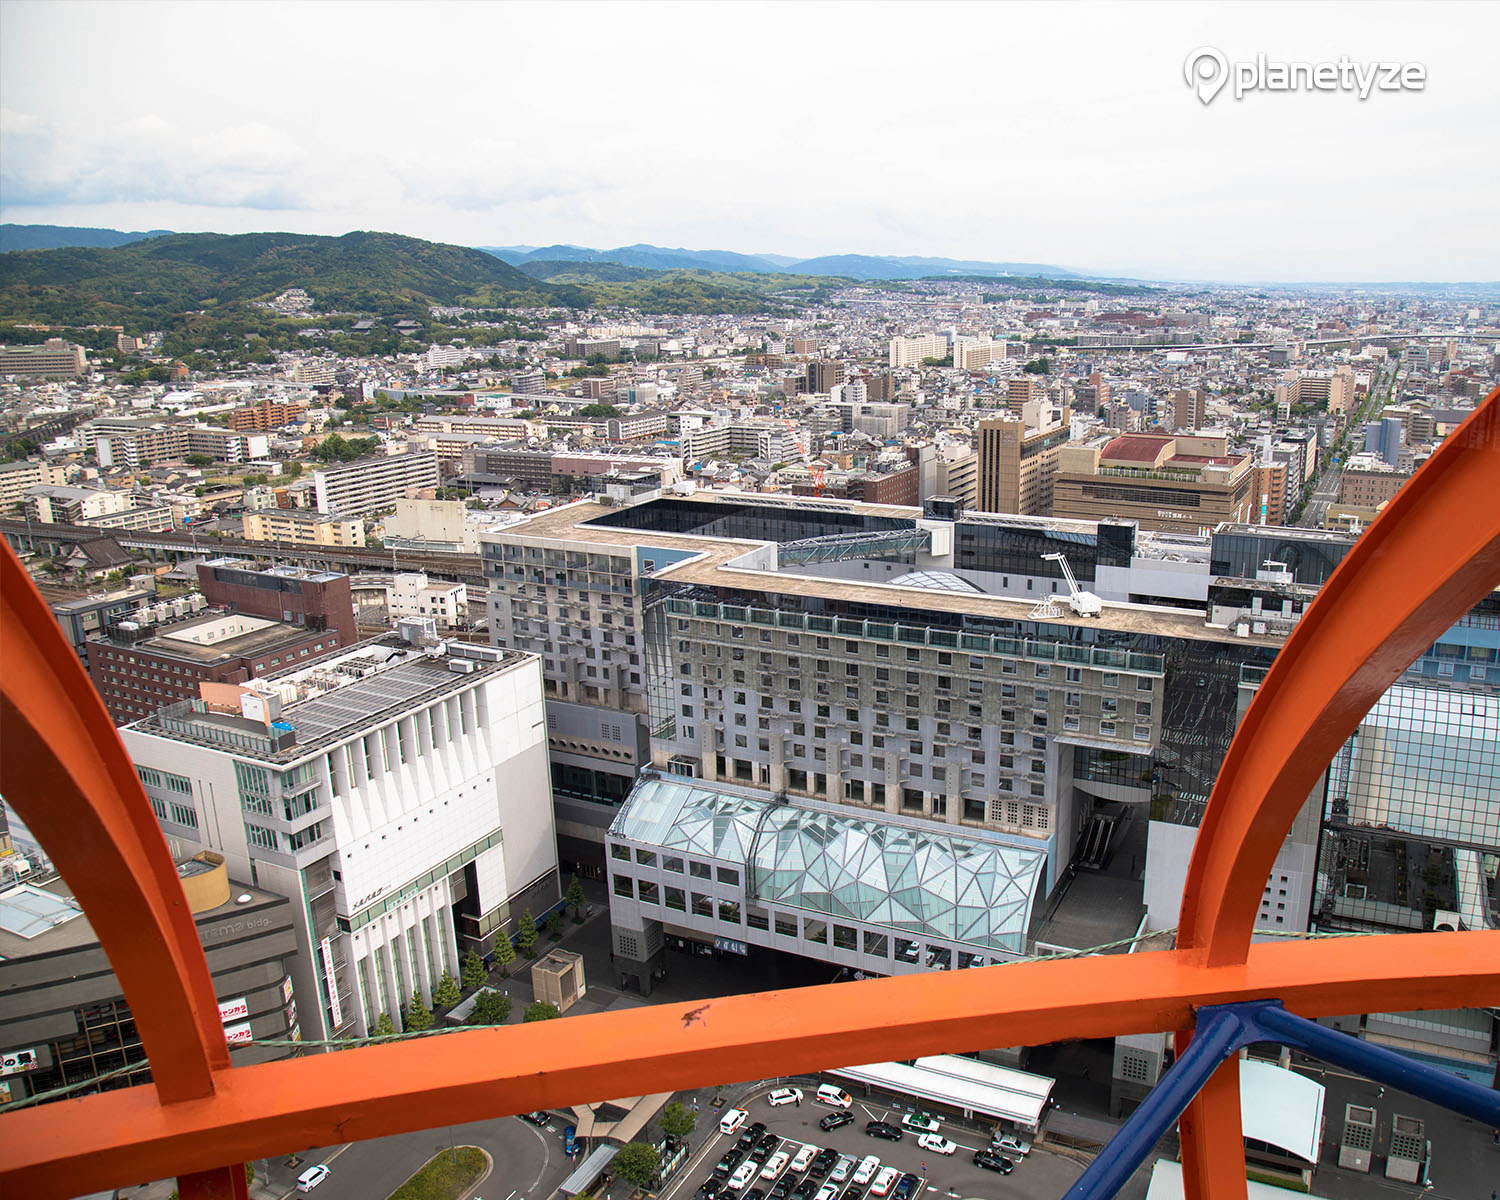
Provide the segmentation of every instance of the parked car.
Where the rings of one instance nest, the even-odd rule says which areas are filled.
[[[1029,1153],[1030,1144],[1021,1140],[1011,1134],[996,1134],[991,1141],[991,1148],[1000,1151],[1022,1157]]]
[[[855,1185],[848,1186],[843,1194],[842,1200],[864,1200],[865,1192],[862,1187]]]
[[[901,1176],[892,1193],[893,1200],[911,1200],[921,1188],[921,1181],[915,1174],[906,1173]]]
[[[895,1167],[883,1167],[869,1186],[869,1195],[875,1197],[883,1197],[889,1194],[893,1186],[901,1173]]]
[[[797,1184],[792,1193],[795,1200],[809,1200],[819,1185],[816,1179],[810,1176]]]
[[[750,1189],[744,1193],[742,1200],[765,1200],[765,1191],[759,1187]]]
[[[848,1180],[855,1166],[855,1161],[850,1155],[840,1155],[829,1177],[830,1182],[842,1183]]]
[[[836,1108],[846,1109],[851,1106],[852,1100],[849,1093],[835,1086],[824,1084],[817,1089],[816,1097],[819,1102]]]
[[[866,1135],[892,1141],[902,1141],[902,1131],[899,1127],[883,1121],[875,1120],[867,1123],[865,1130]]]
[[[852,1181],[856,1185],[864,1186],[868,1184],[880,1168],[880,1162],[877,1156],[869,1155],[861,1160],[855,1170]]]
[[[767,1161],[761,1172],[761,1178],[766,1179],[773,1179],[785,1168],[791,1156],[785,1151],[778,1151]]]
[[[722,1180],[715,1178],[711,1178],[704,1181],[700,1186],[697,1192],[697,1200],[714,1200],[721,1195],[723,1188]]]
[[[764,1149],[773,1150],[779,1145],[781,1139],[779,1134],[768,1132],[761,1135],[759,1142],[759,1147]]]
[[[822,1176],[828,1173],[838,1158],[838,1152],[830,1148],[825,1148],[816,1155],[810,1166],[810,1170],[814,1175]]]
[[[550,1114],[544,1111],[537,1111],[519,1114],[521,1119],[539,1127],[545,1127],[548,1121]]]
[[[790,1169],[793,1173],[801,1174],[807,1171],[809,1166],[818,1153],[820,1148],[811,1144],[804,1144],[796,1153],[791,1162]]]
[[[814,1200],[834,1200],[840,1190],[837,1185],[830,1183],[825,1183],[819,1189]]]
[[[748,1114],[746,1110],[738,1108],[731,1108],[720,1119],[720,1130],[723,1135],[734,1135],[746,1121]]]
[[[955,1143],[936,1133],[922,1134],[918,1139],[919,1146],[934,1153],[942,1155],[953,1155],[957,1148]]]
[[[940,1127],[939,1122],[928,1114],[919,1112],[904,1115],[901,1122],[903,1128],[916,1133],[936,1133]]]
[[[853,1122],[855,1116],[847,1111],[837,1111],[825,1115],[819,1121],[819,1127],[825,1131],[830,1131]]]
[[[728,1187],[734,1191],[741,1191],[747,1187],[758,1171],[757,1163],[747,1161],[738,1166],[728,1180]]]
[[[757,1121],[749,1126],[748,1132],[754,1135],[757,1140],[761,1139],[767,1132],[767,1128],[764,1122]]]
[[[297,1179],[296,1188],[299,1193],[309,1193],[322,1183],[331,1172],[331,1168],[325,1164],[318,1164],[304,1170]]]
[[[1002,1174],[1008,1174],[1013,1170],[1014,1164],[1008,1159],[991,1150],[982,1149],[975,1152],[972,1160],[976,1166]]]
[[[799,1104],[804,1096],[799,1088],[788,1087],[774,1090],[767,1096],[768,1103],[772,1106],[778,1106],[790,1103]]]
[[[788,1200],[795,1182],[789,1177],[784,1177],[775,1183],[769,1194],[769,1200]]]

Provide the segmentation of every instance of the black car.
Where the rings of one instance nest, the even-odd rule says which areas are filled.
[[[853,1114],[847,1111],[835,1111],[823,1116],[819,1121],[819,1127],[825,1131],[830,1131],[852,1122],[854,1118]]]
[[[784,1175],[774,1184],[769,1194],[769,1200],[785,1200],[790,1196],[794,1183],[792,1179]]]
[[[851,1185],[843,1192],[841,1200],[864,1200],[865,1191],[863,1187],[856,1185]]]
[[[779,1134],[774,1133],[764,1133],[760,1136],[759,1147],[763,1149],[771,1150],[775,1148],[779,1145],[781,1139]]]
[[[549,1119],[550,1114],[544,1111],[536,1111],[519,1114],[521,1119],[539,1127],[544,1127]]]
[[[817,1179],[809,1175],[793,1189],[792,1195],[799,1200],[804,1200],[808,1197],[812,1196],[819,1186]]]
[[[749,1152],[747,1159],[761,1165],[770,1155],[771,1151],[771,1147],[761,1143],[757,1143]]]
[[[1013,1170],[1014,1164],[1008,1159],[997,1154],[991,1150],[983,1149],[974,1152],[973,1161],[976,1166],[1003,1174],[1008,1174]]]
[[[714,1200],[722,1194],[724,1184],[720,1179],[710,1178],[702,1183],[697,1192],[697,1200]]]
[[[714,1168],[714,1175],[727,1176],[731,1174],[739,1164],[743,1157],[737,1149],[730,1149],[721,1159]]]
[[[749,1126],[748,1132],[753,1135],[758,1139],[762,1138],[767,1132],[767,1128],[764,1122],[757,1121]]]
[[[759,1188],[753,1188],[743,1193],[741,1200],[764,1200],[765,1196],[764,1190]]]
[[[902,1175],[892,1191],[893,1200],[909,1200],[916,1192],[920,1185],[918,1177],[910,1172]]]
[[[875,1120],[867,1123],[865,1130],[867,1136],[876,1137],[891,1141],[901,1141],[904,1133],[898,1126],[882,1121]]]
[[[838,1152],[831,1148],[825,1148],[813,1160],[810,1166],[810,1172],[815,1175],[821,1177],[826,1175],[831,1171],[839,1156]]]
[[[756,1145],[758,1140],[757,1136],[754,1132],[748,1131],[740,1136],[736,1145],[736,1149],[746,1153]]]

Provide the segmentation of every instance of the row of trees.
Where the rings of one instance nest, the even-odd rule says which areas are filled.
[[[460,983],[445,969],[433,991],[433,1007],[443,1011],[459,1004],[465,992],[473,992],[483,987],[491,969],[472,947],[460,963]],[[493,960],[503,978],[508,978],[518,950],[528,958],[533,956],[541,933],[528,907],[518,920],[515,943],[503,936],[497,939]],[[467,1023],[471,1025],[498,1025],[507,1021],[513,1008],[510,996],[491,990],[480,991]],[[434,1012],[423,1000],[419,990],[414,990],[410,1002],[402,1008],[403,1025],[408,1032],[421,1032],[432,1028],[436,1019]],[[565,906],[572,911],[576,923],[582,923],[585,897],[581,881],[574,874],[565,893]],[[557,1018],[561,1013],[553,1004],[537,1001],[523,1009],[523,1022]],[[389,1036],[398,1033],[390,1013],[381,1012],[373,1031],[374,1036]],[[560,940],[564,926],[562,915],[555,911],[548,916],[546,927],[552,941]]]
[[[640,1142],[632,1142],[622,1147],[611,1162],[612,1169],[622,1178],[638,1187],[648,1187],[652,1185],[660,1168],[660,1158],[654,1146]],[[697,1114],[679,1101],[673,1101],[664,1108],[657,1122],[663,1133],[679,1140],[685,1140],[695,1128]]]

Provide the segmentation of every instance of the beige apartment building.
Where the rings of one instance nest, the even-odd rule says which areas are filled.
[[[274,509],[244,513],[243,518],[243,535],[248,541],[283,542],[300,545],[358,548],[366,546],[363,522],[359,519],[335,517],[306,511]]]
[[[1052,494],[1052,516],[1086,520],[1135,519],[1143,530],[1200,534],[1222,522],[1253,523],[1258,512],[1259,496],[1254,493],[1257,475],[1250,457],[1227,454],[1227,435],[1173,436],[1131,434],[1061,449]]]
[[[1394,469],[1373,454],[1352,455],[1341,476],[1339,498],[1341,506],[1372,510],[1391,499],[1410,476],[1405,472]]]

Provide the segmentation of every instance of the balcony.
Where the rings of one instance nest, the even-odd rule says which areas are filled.
[[[1440,448],[1380,516],[1330,579],[1266,675],[1225,759],[1199,832],[1173,950],[1016,964],[632,1009],[519,1028],[480,1029],[232,1069],[210,979],[165,845],[117,736],[71,649],[9,549],[0,560],[6,653],[0,786],[51,854],[108,951],[149,1055],[154,1082],[0,1115],[0,1185],[11,1195],[69,1195],[175,1173],[188,1200],[246,1195],[243,1160],[289,1150],[638,1093],[644,1079],[658,1092],[763,1076],[771,1062],[782,1075],[981,1046],[1019,1045],[1151,1030],[1176,1031],[1179,1061],[1069,1194],[1081,1198],[1111,1196],[1168,1127],[1179,1122],[1188,1200],[1246,1197],[1236,1049],[1252,1041],[1277,1041],[1441,1102],[1475,1120],[1500,1125],[1495,1094],[1414,1065],[1302,1019],[1364,1010],[1377,992],[1383,1008],[1402,1010],[1489,1005],[1500,992],[1500,931],[1404,934],[1397,954],[1386,935],[1250,944],[1262,884],[1311,786],[1372,704],[1447,627],[1500,583],[1500,390]]]

